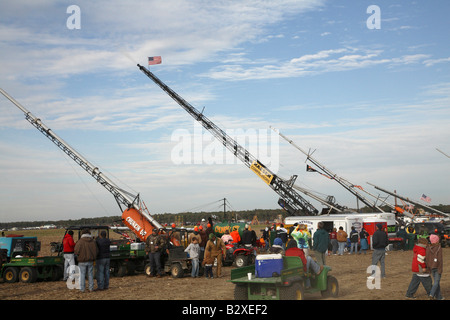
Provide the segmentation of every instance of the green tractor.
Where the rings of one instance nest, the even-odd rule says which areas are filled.
[[[61,279],[63,275],[63,268],[64,260],[62,257],[46,256],[38,256],[40,249],[40,243],[36,237],[25,237],[21,235],[9,235],[4,237],[0,237],[0,277],[7,283],[13,283],[19,281],[25,283],[32,283],[41,280],[51,280],[55,281]]]
[[[231,270],[231,282],[235,284],[234,298],[237,300],[303,300],[305,294],[310,293],[320,292],[324,298],[331,297],[337,297],[339,292],[339,286],[336,278],[328,274],[331,269],[329,266],[325,266],[320,274],[316,275],[304,271],[302,262],[300,258],[295,256],[282,256],[282,267],[280,273],[274,272],[271,277],[259,277],[254,266],[248,266]],[[305,280],[309,277],[311,285],[309,288],[305,288]]]

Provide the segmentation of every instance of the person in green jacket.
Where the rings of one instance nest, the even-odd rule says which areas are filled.
[[[406,228],[407,236],[406,250],[412,250],[415,244],[416,236],[416,232],[413,226],[411,225],[410,225]]]
[[[324,223],[319,221],[317,230],[314,234],[313,239],[313,249],[316,253],[316,259],[320,266],[321,265],[325,265],[326,252],[327,252],[330,241],[328,232],[324,229]]]

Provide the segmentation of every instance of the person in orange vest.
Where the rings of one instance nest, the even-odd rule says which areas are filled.
[[[240,237],[238,229],[233,230],[230,234],[231,235],[233,239],[233,243],[237,244],[241,241],[241,237]]]

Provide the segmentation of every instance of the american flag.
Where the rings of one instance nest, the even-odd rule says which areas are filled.
[[[161,56],[155,56],[153,57],[148,57],[148,65],[152,65],[161,64],[162,61]]]
[[[423,193],[420,199],[424,201],[429,203],[431,202],[431,198],[427,196],[424,194]]]

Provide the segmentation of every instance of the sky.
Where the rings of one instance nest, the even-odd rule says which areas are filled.
[[[222,209],[220,199],[227,198],[228,210],[278,209],[278,195],[247,167],[225,150],[179,106],[136,67],[137,63],[147,67],[166,84],[246,148],[277,175],[286,179],[297,174],[296,185],[325,198],[331,194],[339,205],[357,208],[356,198],[337,183],[316,173],[306,172],[306,156],[270,128],[276,128],[335,174],[383,198],[388,195],[373,188],[368,182],[419,202],[423,193],[431,198],[430,205],[449,204],[450,156],[450,62],[448,1],[352,0],[208,1],[204,0],[138,1],[108,1],[0,0],[0,86],[124,190],[140,195],[152,214]],[[120,209],[112,195],[25,120],[23,113],[4,97],[0,96],[0,216],[2,222],[59,220],[121,215]],[[162,56],[162,63],[149,67],[147,61],[150,56]],[[320,212],[322,204],[304,195]]]

